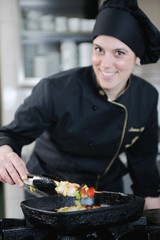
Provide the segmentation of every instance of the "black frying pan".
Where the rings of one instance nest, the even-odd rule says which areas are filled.
[[[76,211],[77,212],[56,212],[56,208],[57,209],[61,207],[74,205],[75,198],[71,197],[66,197],[57,195],[49,197],[36,198],[32,199],[26,200],[21,203],[21,207],[25,217],[31,224],[38,226],[50,227],[54,229],[65,233],[69,233],[79,231],[84,231],[88,230],[97,229],[102,226],[111,226],[123,224],[137,219],[142,216],[144,204],[144,199],[133,195],[125,194],[110,192],[103,192],[103,193],[95,195],[95,205],[110,205],[96,209]]]

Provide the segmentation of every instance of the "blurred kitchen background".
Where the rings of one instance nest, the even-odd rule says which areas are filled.
[[[96,15],[101,2],[100,0],[18,0],[0,0],[0,121],[1,125],[9,123],[12,119],[16,109],[30,93],[34,85],[43,77],[73,67],[90,65],[91,61],[91,49],[90,36],[95,20]],[[22,213],[20,207],[20,203],[24,198],[24,194],[23,189],[19,189],[18,187],[0,183],[0,218],[5,217],[22,217]],[[154,85],[160,93],[160,61],[156,64],[152,64],[137,68],[135,73],[143,77]],[[147,14],[152,20],[156,26],[160,29],[160,0],[138,0],[139,5]],[[33,144],[24,148],[22,156],[25,161],[28,160]],[[130,192],[130,180],[128,176],[124,178],[126,192]],[[160,103],[159,105],[159,124],[160,122]]]

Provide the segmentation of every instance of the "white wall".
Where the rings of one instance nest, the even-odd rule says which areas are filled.
[[[1,80],[1,100],[2,114],[2,123],[5,124],[9,122],[13,117],[15,110],[25,96],[26,94],[25,92],[20,90],[17,86],[17,80],[19,76],[20,72],[20,48],[19,25],[19,21],[18,0],[0,0],[0,45],[1,53],[0,58]],[[20,203],[23,198],[23,190],[15,186],[11,186],[6,184],[4,185],[5,205],[5,217],[22,217],[22,212],[20,207]]]

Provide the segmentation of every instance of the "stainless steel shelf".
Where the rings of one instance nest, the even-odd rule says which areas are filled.
[[[19,6],[23,9],[27,10],[32,9],[40,10],[41,9],[45,10],[47,9],[50,11],[54,12],[54,14],[58,14],[59,15],[63,13],[67,16],[68,15],[77,16],[78,13],[78,16],[81,12],[81,16],[83,16],[87,18],[95,18],[96,14],[97,16],[98,6],[98,0],[57,0],[59,1],[51,0],[19,0]],[[92,8],[90,7],[91,5],[92,7]]]
[[[19,4],[21,19],[21,45],[22,67],[23,74],[19,80],[19,86],[22,87],[30,88],[37,84],[40,79],[36,76],[41,76],[41,72],[37,74],[35,61],[40,55],[44,59],[42,60],[51,62],[49,54],[56,52],[57,56],[57,62],[59,59],[58,69],[61,64],[61,55],[62,50],[61,47],[63,43],[69,41],[73,43],[77,49],[77,55],[75,61],[76,62],[75,67],[79,62],[79,53],[78,48],[81,43],[91,43],[92,20],[96,17],[98,10],[98,0],[31,0],[19,0]],[[72,18],[76,18],[80,20],[78,27],[71,27],[71,21],[68,21]],[[49,21],[49,27],[45,27],[47,26],[45,21],[43,21],[47,15],[53,18]],[[63,21],[59,23],[57,17],[64,18],[65,25]],[[64,28],[59,27],[61,24]],[[48,72],[52,71],[49,68]],[[49,67],[49,63],[46,68]],[[53,68],[53,72],[56,70]],[[92,4],[92,8],[90,7]],[[89,53],[90,55],[90,48]]]
[[[62,33],[64,34],[50,32],[38,31],[22,31],[22,35],[21,33],[22,39],[22,43],[24,44],[41,43],[47,43],[62,42],[67,40],[71,40],[78,43],[79,42],[91,42],[91,38],[90,34],[92,33]]]
[[[59,1],[51,0],[19,0],[19,5],[22,7],[37,7],[35,8],[40,7],[52,7],[65,6],[72,5],[73,7],[76,6],[76,8],[81,7],[83,7],[87,1],[88,0],[77,0],[79,1],[71,0],[57,0]]]

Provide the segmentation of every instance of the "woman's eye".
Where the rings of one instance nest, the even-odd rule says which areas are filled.
[[[122,56],[126,54],[124,53],[126,52],[120,50],[116,51],[116,53],[117,56]]]
[[[103,51],[102,48],[98,47],[95,47],[95,51],[101,53]]]

